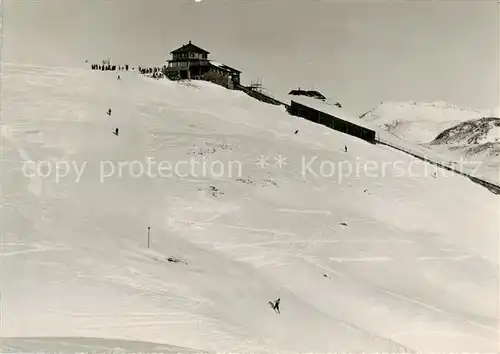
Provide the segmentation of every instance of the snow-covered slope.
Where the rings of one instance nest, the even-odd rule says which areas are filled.
[[[440,151],[454,157],[455,160],[461,161],[464,166],[469,165],[481,174],[494,180],[500,179],[500,118],[492,117],[483,118],[467,121],[454,126],[440,133],[429,145],[435,151]]]
[[[360,116],[363,121],[377,126],[385,131],[377,133],[382,140],[401,138],[397,145],[408,145],[409,150],[423,156],[429,157],[436,161],[450,161],[456,169],[469,174],[480,177],[494,184],[500,184],[500,159],[499,155],[497,118],[484,118],[496,111],[488,111],[466,110],[444,102],[403,102],[399,103],[383,103],[376,108]]]
[[[2,234],[1,243],[2,337],[23,337],[25,348],[30,337],[81,337],[154,342],[198,350],[243,352],[356,351],[495,351],[498,347],[498,198],[482,187],[452,173],[432,178],[433,168],[387,147],[373,145],[288,115],[283,108],[263,104],[245,95],[203,82],[180,83],[146,78],[135,73],[124,73],[120,82],[113,73],[2,65],[1,99],[2,167]],[[281,297],[281,315],[272,312],[267,302]],[[74,339],[58,339],[50,348],[73,345]],[[43,350],[48,344],[32,342],[29,347]],[[269,158],[260,166],[255,163],[260,155]],[[281,166],[273,164],[280,155],[286,159]],[[151,226],[151,245],[149,249],[147,228]],[[118,126],[119,137],[111,133]]]
[[[484,114],[480,111],[470,110],[466,110],[454,105],[439,101],[425,102],[413,102],[384,102],[375,108],[361,115],[360,118],[368,122],[371,122],[400,137],[405,140],[416,143],[427,143],[435,139],[438,134],[447,129],[464,121],[468,120],[481,118]]]
[[[42,337],[36,338],[2,338],[0,341],[0,349],[2,353],[57,353],[61,354],[90,353],[138,353],[191,354],[200,354],[204,353],[203,351],[147,342],[109,339],[95,338],[73,338],[69,337],[59,338]]]
[[[467,121],[454,126],[440,133],[431,143],[434,145],[453,145],[457,146],[470,145],[477,145],[491,143],[496,143],[500,142],[500,118],[492,117],[487,117],[479,119]]]

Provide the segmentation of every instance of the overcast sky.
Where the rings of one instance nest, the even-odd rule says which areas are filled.
[[[497,0],[425,1],[357,1],[306,0],[161,0],[3,0],[3,19],[4,37],[1,61],[63,66],[83,66],[86,59],[97,62],[108,57],[118,63],[163,65],[170,52],[190,40],[211,53],[211,58],[242,70],[244,84],[261,77],[265,87],[280,95],[298,87],[319,90],[327,96],[340,102],[353,113],[360,114],[383,101],[406,100],[442,100],[467,108],[487,109],[499,106],[499,5]]]

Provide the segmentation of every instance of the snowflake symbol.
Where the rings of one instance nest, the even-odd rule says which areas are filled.
[[[279,156],[274,158],[276,162],[275,165],[275,167],[282,168],[286,163],[287,158],[282,156],[283,155],[277,155]]]
[[[257,158],[257,166],[259,166],[261,168],[266,168],[264,167],[268,166],[268,158],[264,157],[266,156],[261,155],[261,156]]]

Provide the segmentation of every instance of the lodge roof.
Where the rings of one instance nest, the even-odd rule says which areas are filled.
[[[191,41],[189,41],[189,43],[184,45],[181,47],[171,52],[171,54],[188,53],[195,53],[206,54],[210,54],[209,52],[191,43]]]
[[[301,90],[300,88],[297,90],[293,90],[289,92],[289,95],[302,96],[311,97],[323,100],[327,98],[319,92],[314,90]]]
[[[211,61],[210,63],[214,66],[215,66],[224,70],[231,72],[242,73],[242,72],[236,69],[229,66],[215,61]]]

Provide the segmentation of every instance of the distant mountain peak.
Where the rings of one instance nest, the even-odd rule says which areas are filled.
[[[482,114],[481,110],[470,109],[466,109],[457,105],[444,101],[438,101],[440,100],[432,101],[431,100],[425,101],[415,101],[412,100],[408,101],[382,101],[378,106],[371,110],[366,113],[373,111],[382,107],[387,108],[407,108],[411,109],[420,108],[429,108],[453,110],[468,112],[477,112],[478,114]]]
[[[416,143],[427,143],[435,139],[439,133],[464,121],[478,119],[483,117],[484,113],[478,110],[469,109],[465,109],[453,104],[443,101],[383,101],[376,107],[360,116],[365,121],[372,122],[385,130],[390,132],[408,141]]]
[[[483,117],[483,118],[466,121],[443,131],[430,143],[434,145],[471,145],[491,143],[500,143],[500,118],[494,117]]]

